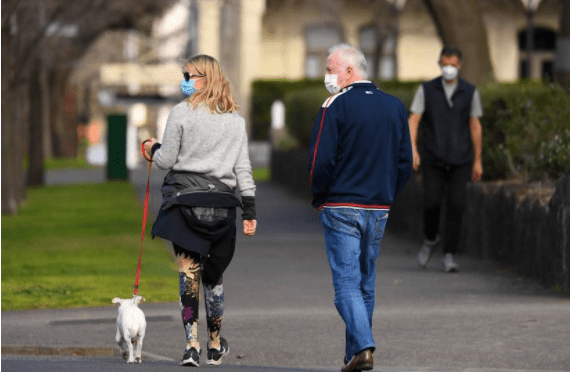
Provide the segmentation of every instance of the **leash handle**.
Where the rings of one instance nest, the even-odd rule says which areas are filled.
[[[144,146],[145,143],[150,141],[150,139],[146,139],[148,140],[143,141],[141,145],[141,149],[143,157],[149,162],[153,162],[152,158],[152,154],[150,158],[146,156],[146,152]]]
[[[138,294],[138,290],[140,278],[140,273],[142,258],[144,238],[145,234],[147,217],[148,215],[149,202],[150,186],[150,181],[152,165],[152,159],[147,158],[144,149],[144,145],[147,140],[142,143],[142,150],[143,156],[149,163],[149,169],[146,188],[143,215],[142,225],[141,242],[139,255],[137,268],[134,289],[133,293],[135,296]]]

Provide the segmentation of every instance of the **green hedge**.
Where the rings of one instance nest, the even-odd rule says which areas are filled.
[[[570,96],[567,90],[559,86],[533,81],[524,81],[516,83],[499,83],[480,87],[484,115],[481,119],[484,133],[483,144],[484,179],[504,179],[516,177],[534,180],[546,177],[557,179],[570,165]]]
[[[286,109],[286,123],[289,131],[298,142],[299,146],[307,148],[311,137],[313,125],[320,108],[323,103],[330,95],[326,90],[322,81],[319,80],[317,86],[310,87],[303,89],[292,90],[285,94],[284,101]],[[410,106],[419,82],[408,82],[402,83],[391,81],[381,82],[376,84],[380,89],[399,98],[408,107]]]
[[[297,139],[300,146],[304,148],[308,148],[312,132],[313,126],[319,111],[323,103],[330,95],[324,86],[298,91],[292,91],[287,94],[284,101],[286,109],[286,124],[290,134]]]
[[[515,83],[496,83],[479,87],[484,114],[481,120],[483,127],[483,152],[484,180],[506,179],[516,177],[533,180],[547,177],[557,179],[570,165],[570,96],[566,90],[560,86],[533,81],[524,81]],[[321,80],[312,80],[287,81],[281,80],[261,80],[255,82],[252,98],[252,119],[254,139],[267,139],[271,121],[270,114],[271,104],[277,99],[283,100],[286,107],[286,121],[290,134],[285,140],[289,146],[308,147],[313,124],[320,107],[328,95]],[[380,89],[399,98],[409,108],[419,82],[382,81],[377,83]]]
[[[279,100],[284,101],[286,95],[292,91],[300,91],[318,86],[323,86],[323,81],[319,79],[317,80],[313,79],[291,80],[273,79],[275,80],[257,80],[253,82],[252,86],[251,107],[250,111],[251,119],[252,133],[251,138],[254,140],[269,140],[269,130],[271,126],[271,107],[274,101]]]
[[[271,125],[271,105],[277,100],[288,101],[295,104],[299,103],[305,108],[313,112],[307,112],[307,116],[299,115],[295,112],[294,117],[311,118],[310,125],[312,125],[314,118],[318,112],[320,106],[328,95],[322,79],[307,79],[295,80],[271,79],[265,80],[255,80],[252,85],[251,107],[250,111],[252,131],[251,140],[269,140],[269,132]],[[401,99],[408,108],[411,103],[412,99],[419,82],[381,81],[383,82],[377,82],[377,86],[389,93],[394,95]],[[313,104],[306,104],[301,100],[293,98],[294,94],[299,94],[307,98]],[[314,96],[305,92],[311,92],[316,95]],[[292,107],[286,104],[287,108]]]

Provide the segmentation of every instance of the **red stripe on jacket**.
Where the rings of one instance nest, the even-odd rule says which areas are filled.
[[[390,205],[369,205],[365,204],[349,203],[332,203],[326,202],[318,207],[319,210],[323,208],[324,207],[350,207],[368,209],[377,209],[388,210],[390,209]]]
[[[334,96],[330,96],[325,103],[321,121],[317,138],[315,145],[312,162],[309,181],[309,186],[312,186],[313,176],[316,159],[321,134],[324,122],[325,115],[329,102]]]

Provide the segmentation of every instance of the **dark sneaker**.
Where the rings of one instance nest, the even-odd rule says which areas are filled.
[[[220,345],[219,349],[209,348],[207,352],[207,362],[205,362],[209,365],[220,365],[222,362],[222,358],[230,352],[228,343],[226,339],[220,336]]]
[[[199,361],[201,353],[201,350],[197,350],[197,349],[193,347],[189,349],[186,349],[182,359],[180,363],[181,366],[198,367],[199,367]]]
[[[370,349],[366,349],[355,355],[353,357],[341,370],[341,372],[347,372],[367,370],[373,370],[373,360],[372,353]]]

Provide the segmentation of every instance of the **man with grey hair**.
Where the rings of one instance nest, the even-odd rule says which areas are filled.
[[[375,344],[372,333],[372,322],[375,300],[375,283],[376,263],[390,207],[399,191],[404,187],[412,172],[412,150],[405,106],[397,99],[381,91],[372,83],[366,80],[366,62],[362,52],[351,46],[343,44],[333,48],[329,56],[324,85],[332,95],[324,102],[315,123],[310,144],[309,176],[313,197],[312,205],[319,210],[319,219],[323,227],[326,251],[332,273],[336,307],[346,325],[344,366],[341,371],[346,372],[372,369]]]

